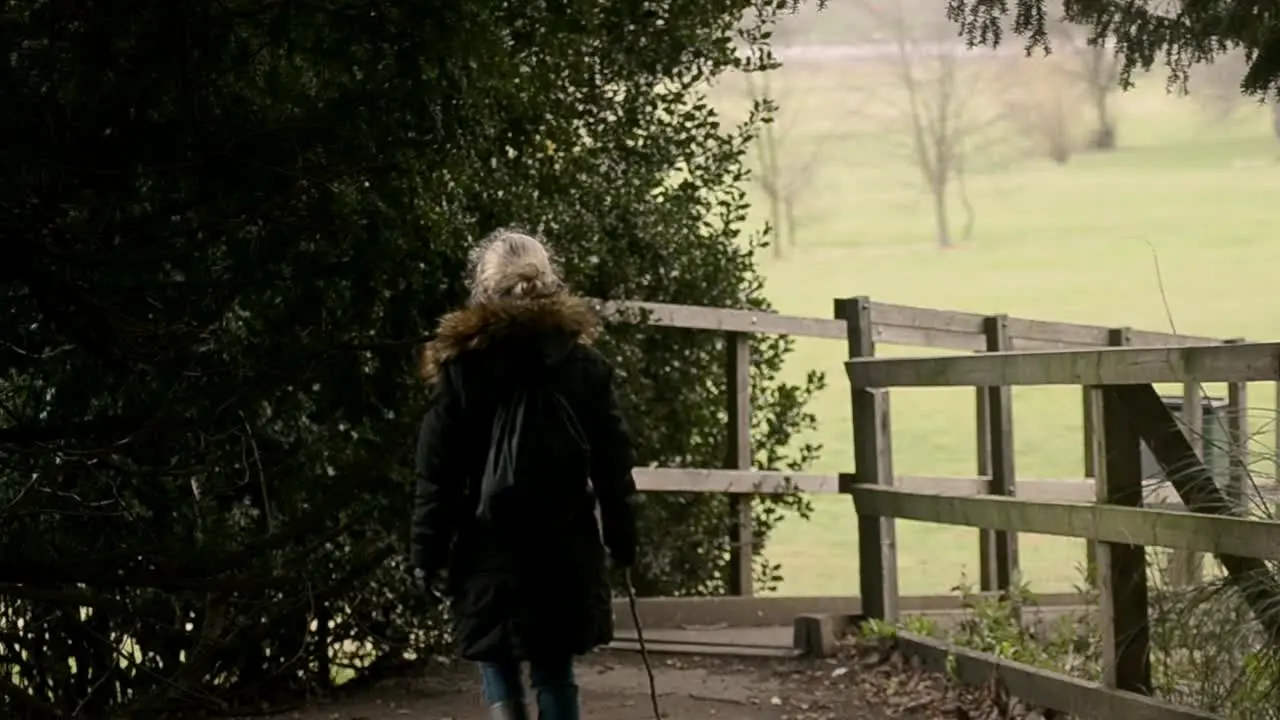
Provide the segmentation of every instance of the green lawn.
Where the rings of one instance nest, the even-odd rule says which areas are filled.
[[[1167,96],[1160,76],[1144,79],[1138,89],[1116,99],[1121,148],[1114,153],[1076,155],[1065,167],[1022,155],[976,167],[967,180],[977,222],[972,240],[946,253],[933,247],[930,204],[908,159],[887,149],[883,125],[867,126],[856,106],[861,75],[857,64],[836,68],[796,67],[782,70],[781,86],[798,114],[785,150],[800,153],[811,142],[825,143],[808,190],[797,208],[801,221],[800,244],[783,259],[762,258],[771,296],[782,313],[829,317],[834,296],[868,295],[877,300],[922,306],[1157,330],[1175,329],[1194,334],[1267,340],[1280,338],[1280,312],[1267,291],[1280,264],[1280,243],[1270,236],[1280,196],[1280,146],[1271,135],[1265,111],[1248,105],[1230,122],[1209,123],[1192,99]],[[896,390],[893,395],[895,468],[903,474],[973,474],[976,463],[973,390]],[[854,513],[846,499],[818,497],[813,520],[788,519],[767,550],[787,576],[780,592],[790,595],[849,594],[858,592]],[[1015,391],[1016,469],[1022,478],[1069,478],[1083,475],[1079,390],[1028,388]],[[976,530],[899,522],[900,584],[904,594],[942,593],[976,569]],[[801,339],[789,372],[826,369],[830,387],[814,401],[824,453],[815,470],[835,471],[852,468],[847,385],[840,370],[842,342]],[[1084,555],[1082,542],[1041,536],[1021,537],[1024,574],[1036,591],[1062,591],[1075,584]],[[1252,385],[1253,428],[1268,446],[1275,391],[1269,382]],[[926,349],[884,348],[887,353],[928,354]]]

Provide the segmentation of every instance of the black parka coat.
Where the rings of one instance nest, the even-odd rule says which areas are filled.
[[[447,569],[447,591],[455,624],[454,637],[460,655],[468,660],[501,662],[516,659],[561,658],[586,652],[613,639],[612,595],[608,579],[605,547],[616,565],[631,566],[636,554],[631,442],[616,401],[610,365],[589,343],[600,323],[597,314],[584,300],[565,295],[531,301],[506,301],[470,306],[446,316],[424,354],[423,374],[434,385],[430,408],[421,426],[417,449],[415,499],[412,518],[411,563],[430,579]],[[476,518],[477,491],[489,450],[491,430],[504,383],[518,373],[548,384],[568,402],[587,436],[590,452],[590,485],[583,490],[584,509],[542,524],[536,517],[522,519],[517,541]],[[593,511],[598,501],[600,519]]]

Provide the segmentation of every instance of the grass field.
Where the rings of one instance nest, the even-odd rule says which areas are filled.
[[[775,86],[793,114],[784,151],[799,154],[811,143],[822,143],[822,152],[797,208],[800,242],[783,259],[763,258],[770,296],[784,313],[829,317],[834,296],[870,295],[875,300],[940,308],[1158,330],[1175,330],[1211,336],[1280,339],[1280,312],[1269,295],[1280,260],[1280,243],[1270,236],[1280,194],[1280,144],[1272,137],[1265,110],[1247,103],[1228,121],[1209,121],[1193,99],[1166,95],[1162,76],[1143,79],[1137,89],[1116,98],[1120,147],[1116,152],[1078,154],[1064,167],[1017,152],[971,170],[966,185],[977,217],[973,238],[948,252],[935,248],[929,198],[910,160],[886,141],[892,130],[864,118],[884,114],[859,107],[866,70],[857,63],[841,66],[796,65],[779,71]],[[896,390],[893,405],[895,465],[901,473],[975,474],[973,390]],[[857,593],[855,514],[846,499],[818,497],[812,521],[789,519],[777,532],[766,554],[784,566],[783,595]],[[1020,477],[1069,478],[1083,475],[1079,390],[1031,388],[1015,391],[1016,468]],[[904,594],[942,593],[976,570],[976,530],[899,522],[900,584]],[[842,342],[802,339],[789,369],[798,375],[812,368],[826,369],[830,387],[815,401],[824,453],[815,470],[836,472],[853,466],[847,385],[841,372]],[[1022,536],[1023,575],[1037,591],[1066,591],[1078,582],[1083,542],[1040,536]],[[1258,383],[1250,396],[1253,430],[1269,445],[1274,389]],[[886,353],[927,354],[929,350],[885,348]]]

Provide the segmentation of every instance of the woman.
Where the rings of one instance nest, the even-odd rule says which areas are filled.
[[[422,371],[434,394],[418,440],[412,536],[413,566],[419,581],[429,585],[439,571],[447,568],[446,593],[451,599],[455,641],[462,657],[480,663],[483,693],[495,720],[526,719],[520,661],[528,661],[540,720],[577,720],[580,715],[572,658],[613,640],[613,620],[604,546],[616,567],[631,567],[636,553],[631,444],[615,398],[610,365],[589,343],[600,327],[597,313],[582,299],[569,295],[541,241],[527,234],[504,229],[487,237],[473,254],[468,306],[443,317],[434,340],[424,349]]]

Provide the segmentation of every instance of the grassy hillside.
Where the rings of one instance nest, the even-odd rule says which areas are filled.
[[[1226,120],[1211,120],[1193,99],[1167,95],[1160,77],[1144,79],[1136,90],[1115,98],[1121,148],[1114,152],[1077,154],[1064,166],[1036,157],[1010,128],[994,126],[971,162],[965,185],[974,213],[973,235],[952,250],[941,251],[934,242],[931,202],[910,157],[888,62],[792,64],[771,81],[784,106],[778,122],[781,147],[805,182],[796,204],[798,239],[783,258],[762,257],[772,296],[782,312],[829,317],[833,296],[866,295],[889,302],[1045,319],[1255,339],[1280,339],[1280,311],[1270,299],[1280,250],[1268,223],[1280,197],[1280,146],[1271,134],[1266,110],[1247,104]],[[900,473],[973,474],[975,465],[974,394],[967,390],[900,390],[894,392],[895,464]],[[778,532],[768,555],[784,564],[786,594],[856,593],[855,525],[848,501],[821,498],[813,521],[789,520]],[[1068,478],[1083,474],[1079,391],[1033,388],[1015,391],[1016,467],[1023,477]],[[942,593],[976,568],[976,531],[900,522],[901,590],[910,593]],[[839,369],[844,352],[839,342],[805,340],[791,364],[793,373],[825,368],[831,387],[815,402],[825,451],[817,470],[836,471],[852,466],[847,386]],[[1035,589],[1065,590],[1077,581],[1083,543],[1029,535],[1022,540],[1024,572]],[[1274,391],[1260,383],[1251,395],[1254,431],[1269,446]],[[729,118],[739,115],[744,91],[728,80],[714,91]],[[1082,137],[1090,127],[1087,108],[1078,108],[1070,121]],[[763,221],[767,204],[758,191],[755,205]],[[888,353],[924,354],[922,349],[885,348]],[[1022,70],[1003,68],[998,77],[1016,77]],[[954,198],[951,206],[959,226],[962,210]]]

